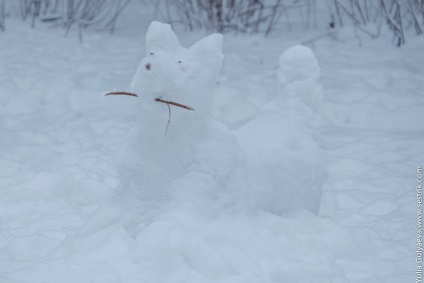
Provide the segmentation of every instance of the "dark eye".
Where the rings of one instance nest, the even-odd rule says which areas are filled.
[[[154,55],[153,51],[151,54],[150,52],[150,55]]]
[[[182,61],[178,61],[178,63],[182,63]]]

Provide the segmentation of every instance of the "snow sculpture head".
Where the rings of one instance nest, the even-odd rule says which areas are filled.
[[[159,182],[155,181],[149,182],[145,180],[163,179],[182,173],[177,171],[188,165],[189,155],[184,153],[191,150],[192,146],[202,139],[206,133],[206,124],[210,113],[211,91],[217,80],[223,60],[222,49],[222,35],[214,34],[202,39],[189,48],[182,47],[170,25],[158,22],[152,22],[147,32],[145,46],[146,56],[142,59],[130,87],[138,96],[137,124],[127,138],[124,145],[118,155],[118,161],[124,166],[124,171],[133,170],[140,180],[139,184],[147,186],[160,186]],[[156,99],[171,101],[193,107],[194,111],[184,109],[157,102]],[[167,126],[170,120],[169,129]]]
[[[216,81],[221,68],[223,58],[222,51],[222,35],[218,34],[211,35],[197,42],[189,48],[182,47],[177,37],[173,31],[170,25],[158,22],[152,22],[149,27],[146,37],[145,47],[146,51],[146,57],[142,60],[136,73],[133,78],[131,86],[132,90],[139,94],[140,99],[142,103],[154,104],[154,98],[164,98],[184,104],[189,105],[197,111],[208,111],[211,96],[206,93],[194,93],[212,87]],[[166,110],[166,106],[159,105]]]

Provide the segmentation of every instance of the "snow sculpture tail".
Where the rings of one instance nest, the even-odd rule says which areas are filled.
[[[287,96],[287,103],[292,111],[296,111],[299,119],[299,124],[303,126],[310,133],[310,137],[303,137],[310,142],[309,149],[305,147],[302,162],[307,170],[298,175],[299,181],[304,182],[305,190],[300,191],[301,201],[305,208],[317,213],[320,205],[322,192],[322,187],[325,171],[325,160],[323,152],[318,143],[318,138],[321,131],[321,117],[319,113],[319,106],[323,96],[322,86],[318,82],[320,75],[320,67],[318,62],[311,49],[301,45],[291,47],[283,52],[279,59],[280,65],[277,74],[283,96]]]
[[[319,104],[323,97],[322,88],[318,83],[320,75],[320,67],[311,49],[304,46],[294,46],[283,52],[279,59],[280,66],[277,72],[278,78],[282,93],[286,96],[291,103],[303,103],[304,113],[299,113],[304,119],[303,124],[315,133],[319,133],[321,121],[318,112]]]
[[[308,47],[296,46],[285,51],[280,57],[280,66],[277,73],[282,92],[264,106],[256,117],[239,130],[238,139],[240,144],[247,156],[248,164],[247,171],[256,173],[248,177],[248,193],[247,198],[250,203],[259,208],[278,214],[286,214],[301,209],[306,209],[318,214],[322,191],[322,184],[324,173],[324,160],[322,151],[317,141],[320,129],[320,118],[318,112],[318,104],[322,97],[322,89],[318,83],[320,68],[312,52]]]

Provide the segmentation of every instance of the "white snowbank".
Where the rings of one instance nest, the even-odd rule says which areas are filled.
[[[289,37],[263,38],[226,36],[224,51],[226,58],[217,86],[202,84],[213,81],[208,76],[220,57],[217,36],[212,36],[197,48],[180,49],[174,34],[153,40],[152,47],[166,41],[175,42],[157,58],[146,54],[152,70],[141,69],[143,84],[133,88],[141,97],[103,96],[104,91],[127,89],[140,58],[139,25],[118,32],[112,37],[95,34],[80,44],[52,30],[30,30],[17,23],[8,27],[1,37],[9,47],[0,51],[0,282],[95,283],[186,282],[353,282],[410,282],[414,275],[414,243],[411,239],[415,211],[415,170],[422,152],[423,136],[417,129],[422,106],[422,40],[410,41],[401,49],[387,47],[384,42],[363,48],[322,39],[315,50],[322,69],[320,82],[326,86],[323,135],[319,135],[320,121],[316,105],[322,94],[310,50],[297,46],[280,56],[289,68],[284,72],[277,59],[285,46],[291,45]],[[147,116],[143,127],[157,134],[138,144],[151,144],[150,150],[131,147],[121,167],[125,174],[119,175],[114,157],[129,131],[137,122],[133,115],[139,115],[144,106],[149,111],[155,107],[159,126],[149,128]],[[195,112],[173,107],[169,130],[165,137],[168,113],[167,106],[147,100],[178,82],[155,80],[153,70],[166,77],[175,74],[187,80],[166,97],[194,107]],[[322,176],[322,152],[315,142],[318,137],[325,148],[329,166],[319,216],[302,209],[316,210],[320,190],[317,184]],[[133,152],[140,152],[161,166],[145,167],[155,178],[146,181],[141,173],[144,157]],[[159,58],[174,58],[176,53],[186,56],[182,64],[163,69],[172,63]],[[190,85],[205,92],[188,92],[191,101],[184,101],[184,87]],[[290,77],[291,71],[311,76],[296,75],[283,83],[278,80],[278,74]],[[185,124],[204,125],[203,132],[191,131]],[[192,42],[196,34],[185,33],[180,42]],[[206,104],[214,87],[212,111]],[[185,147],[185,151],[174,151],[173,145]],[[169,26],[157,24],[157,28],[170,31]],[[172,165],[167,165],[167,154],[172,156]],[[315,197],[305,199],[306,192]]]

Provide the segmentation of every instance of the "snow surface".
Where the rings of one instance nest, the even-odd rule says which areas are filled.
[[[315,44],[314,52],[320,65],[314,63],[309,49],[298,47],[287,49],[302,40],[295,38],[224,37],[224,62],[211,103],[212,118],[194,112],[173,108],[171,124],[165,139],[176,137],[171,131],[182,130],[179,119],[194,113],[206,119],[192,122],[207,123],[207,138],[190,145],[191,167],[180,168],[170,180],[150,180],[155,184],[166,183],[167,190],[139,190],[136,185],[123,182],[122,161],[116,160],[116,154],[129,139],[128,133],[139,126],[142,97],[102,96],[106,91],[127,89],[143,55],[143,37],[149,23],[145,22],[131,31],[123,31],[113,36],[91,34],[82,45],[76,38],[63,38],[60,30],[31,29],[17,23],[0,35],[1,50],[0,57],[0,282],[326,282],[408,282],[415,278],[415,168],[422,162],[424,133],[421,126],[424,88],[422,38],[413,38],[401,49],[388,47],[385,41],[365,42],[363,47],[323,39]],[[268,173],[275,180],[293,182],[290,187],[318,189],[318,179],[323,182],[322,199],[318,216],[307,210],[280,211],[279,201],[285,200],[266,177]],[[205,35],[179,33],[180,40],[186,47]],[[152,129],[163,139],[167,120],[167,107],[162,107],[163,126]],[[310,198],[315,204],[300,204],[296,207],[315,207],[320,192]],[[326,161],[322,162],[318,142],[325,151]],[[273,132],[274,125],[280,126],[286,132]],[[294,166],[308,169],[300,175]],[[327,167],[325,179],[321,179],[323,167]],[[322,118],[322,135],[318,134],[321,122],[318,112]],[[279,160],[279,154],[287,154],[287,159]],[[270,168],[283,168],[282,172],[273,172]],[[268,140],[253,132],[269,135]],[[323,99],[319,107],[314,103]],[[317,163],[316,171],[309,171]]]

